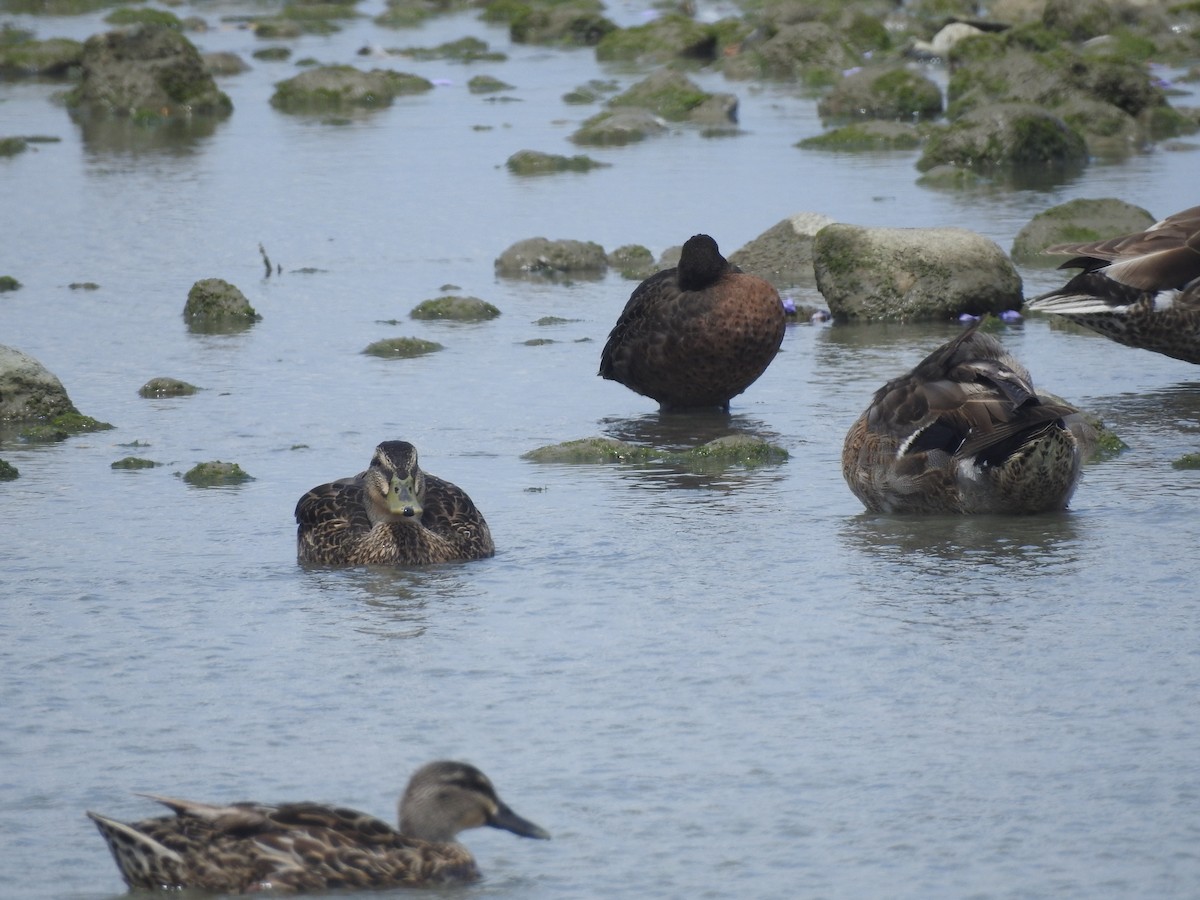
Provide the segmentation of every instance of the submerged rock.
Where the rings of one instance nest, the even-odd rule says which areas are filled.
[[[198,464],[182,476],[185,482],[194,486],[202,487],[233,485],[255,480],[237,464],[217,460]]]
[[[625,109],[623,110],[606,110],[584,121],[579,128],[570,136],[570,140],[577,144],[594,146],[618,146],[641,141],[649,136],[661,133],[667,129],[662,119],[650,111],[642,109]]]
[[[1046,248],[1055,244],[1071,242],[1080,243],[1103,240],[1115,235],[1141,232],[1153,225],[1156,219],[1145,209],[1115,198],[1099,199],[1077,199],[1055,206],[1038,214],[1017,233],[1010,252],[1013,259],[1024,264],[1056,267],[1066,258],[1042,253]]]
[[[488,320],[500,316],[500,310],[492,304],[475,297],[450,295],[426,300],[419,304],[410,312],[410,316],[415,319],[431,320],[480,321]]]
[[[138,390],[139,395],[144,398],[154,398],[188,396],[195,394],[199,388],[189,383],[169,377],[157,377],[151,379]]]
[[[113,469],[132,470],[137,470],[161,466],[162,464],[148,459],[132,456],[128,456],[113,462],[109,467]]]
[[[401,358],[414,358],[444,349],[443,344],[414,337],[399,337],[376,341],[368,345],[362,352],[366,354],[388,359]]]
[[[682,73],[671,69],[660,69],[608,101],[608,108],[615,110],[630,107],[646,110],[668,121],[707,124],[737,123],[737,99],[731,94],[711,94],[703,90]]]
[[[291,78],[276,84],[276,90],[270,101],[273,106],[286,112],[322,112],[350,107],[373,108],[390,106],[395,96],[425,92],[433,88],[433,83],[420,76],[381,69],[365,72],[349,65],[333,65],[309,69]]]
[[[803,139],[794,145],[799,148],[839,152],[910,150],[920,146],[922,139],[921,133],[911,123],[894,121],[866,120],[842,126],[812,137]]]
[[[734,466],[751,467],[781,463],[787,460],[788,454],[786,450],[754,436],[737,434],[721,437],[687,450],[663,450],[600,436],[574,440],[542,447],[527,452],[521,457],[532,462],[566,464],[658,463],[694,471],[714,471]]]
[[[19,471],[16,467],[4,460],[0,460],[0,481],[9,481],[14,480],[19,477]]]
[[[585,155],[565,156],[529,150],[521,150],[510,156],[506,163],[508,170],[516,175],[528,176],[552,174],[569,171],[576,172],[587,172],[594,168],[611,166],[610,164],[597,161]]]
[[[189,291],[183,314],[190,324],[216,323],[220,322],[249,324],[261,320],[262,316],[256,312],[242,292],[235,286],[219,278],[209,278],[196,281]]]
[[[573,240],[553,240],[537,237],[520,241],[506,249],[495,261],[495,271],[502,276],[515,277],[532,275],[554,277],[567,275],[577,277],[601,277],[607,269],[607,259],[603,247],[596,243]]]
[[[813,254],[817,286],[829,305],[833,317],[838,320],[893,321],[945,320],[964,314],[979,315],[1019,308],[1023,300],[1021,278],[999,245],[976,233],[960,228],[872,228],[835,223],[821,230],[814,239]]]
[[[158,25],[143,25],[92,36],[84,43],[81,60],[82,78],[80,85],[66,97],[68,105],[82,112],[147,120],[193,115],[226,116],[233,110],[229,97],[219,90],[196,47],[176,29]]]

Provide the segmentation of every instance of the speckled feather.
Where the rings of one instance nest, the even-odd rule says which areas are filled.
[[[1060,268],[1079,268],[1083,270],[1062,287],[1031,300],[1027,308],[1062,316],[1124,345],[1145,349],[1192,363],[1200,363],[1200,205],[1165,218],[1147,230],[1096,242],[1059,244],[1045,252],[1072,255]]]
[[[315,487],[301,497],[296,507],[298,558],[301,562],[330,565],[415,565],[484,558],[494,555],[494,544],[487,523],[468,495],[456,485],[419,470],[416,449],[406,442],[394,441],[378,445],[368,469],[358,475]],[[383,495],[392,476],[407,477],[422,487],[419,498],[423,511],[416,517],[388,513]],[[373,469],[379,477],[371,477]]]
[[[1080,474],[1080,453],[1076,439],[1062,420],[1076,411],[1068,406],[1044,402],[1037,395],[1027,371],[992,337],[972,328],[936,350],[912,371],[884,385],[847,434],[843,449],[843,474],[852,491],[871,511],[901,513],[1032,513],[1065,508]]]
[[[599,374],[659,402],[664,409],[727,407],[731,398],[744,392],[766,369],[779,351],[787,321],[777,290],[766,280],[743,272],[720,255],[716,242],[707,235],[695,235],[685,243],[678,266],[659,272],[642,282],[633,292],[602,350]]]
[[[401,821],[405,831],[419,830],[408,822],[425,823],[442,841],[402,833],[382,820],[354,810],[306,802],[277,805],[250,803],[215,805],[148,795],[172,809],[175,815],[126,824],[89,811],[110,848],[121,874],[131,888],[188,888],[237,894],[272,890],[280,892],[401,887],[470,882],[480,876],[471,852],[452,838],[461,829],[487,824],[528,837],[548,838],[546,831],[514,814],[498,797],[487,778],[477,769],[464,763],[436,762],[415,772],[402,802]]]

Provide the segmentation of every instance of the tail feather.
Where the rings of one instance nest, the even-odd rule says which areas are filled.
[[[87,810],[87,816],[94,821],[106,842],[125,881],[132,888],[136,887],[159,888],[180,883],[179,874],[185,864],[182,856],[153,838],[126,824],[94,812]]]

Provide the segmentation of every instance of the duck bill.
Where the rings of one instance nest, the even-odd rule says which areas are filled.
[[[390,490],[388,496],[388,509],[391,514],[412,518],[419,518],[423,512],[423,507],[413,489],[413,478],[402,479],[394,475],[390,483]]]
[[[496,810],[488,819],[486,824],[493,827],[509,831],[523,837],[538,839],[550,839],[550,834],[539,826],[519,816],[504,804],[500,803]]]

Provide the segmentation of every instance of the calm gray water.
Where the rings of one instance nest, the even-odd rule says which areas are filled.
[[[830,158],[791,146],[820,128],[813,98],[705,75],[698,82],[739,95],[743,135],[715,140],[687,132],[593,155],[614,165],[586,175],[517,180],[502,165],[518,149],[576,153],[565,137],[594,109],[563,105],[561,93],[594,77],[640,78],[597,66],[591,52],[522,47],[465,14],[400,33],[355,23],[340,35],[295,41],[295,56],[361,64],[359,46],[429,46],[475,33],[511,59],[486,66],[378,61],[447,83],[341,127],[273,112],[266,101],[293,64],[269,62],[222,82],[237,110],[206,139],[154,147],[81,134],[43,84],[0,84],[0,134],[57,134],[64,140],[0,162],[0,269],[26,286],[0,299],[0,340],[35,356],[62,379],[79,409],[118,427],[51,446],[3,446],[22,478],[1,487],[0,559],[0,897],[93,899],[120,895],[124,886],[84,809],[130,818],[157,813],[135,790],[224,799],[336,801],[389,817],[410,770],[433,757],[465,758],[487,770],[512,806],[555,834],[547,843],[468,832],[487,881],[453,895],[502,898],[647,897],[1195,897],[1200,879],[1200,607],[1194,566],[1200,474],[1171,469],[1170,460],[1200,448],[1200,369],[1032,319],[1001,334],[1041,384],[1101,414],[1132,446],[1121,458],[1089,467],[1068,514],[1021,519],[888,518],[865,515],[839,476],[841,438],[874,390],[949,336],[953,327],[790,327],[779,358],[724,419],[661,420],[650,402],[594,376],[603,339],[634,285],[618,278],[558,285],[496,280],[492,260],[514,241],[538,235],[665,248],[706,230],[730,253],[786,216],[809,209],[863,225],[964,225],[1008,245],[1037,211],[1074,197],[1120,196],[1163,216],[1195,202],[1196,153],[1160,151],[1089,171],[1054,191],[930,192],[915,185],[912,154]],[[466,488],[487,516],[499,549],[494,560],[411,571],[305,571],[294,564],[293,502],[311,485],[361,470],[380,439],[413,440],[427,469]],[[527,449],[598,433],[684,446],[732,429],[768,436],[792,453],[785,465],[702,475],[651,468],[538,466],[519,458]],[[180,315],[189,286],[207,276],[240,285],[265,320],[238,336],[190,335]],[[408,310],[449,283],[500,306],[502,317],[482,326],[406,322]],[[442,342],[447,350],[419,360],[383,361],[359,354],[372,339],[413,334]],[[238,488],[191,489],[177,475],[210,459],[235,460],[257,480]],[[99,32],[101,20],[8,18],[47,37]],[[190,399],[143,400],[136,389],[163,374],[204,387]],[[253,52],[252,34],[226,25],[193,38],[202,49]],[[519,102],[490,102],[465,90],[478,72],[504,78]],[[109,464],[132,453],[165,463],[154,471],[114,472]],[[259,241],[286,273],[263,281]],[[241,6],[195,5],[212,25]],[[1025,272],[1030,294],[1058,276]],[[611,12],[629,22],[644,12],[632,3]],[[548,314],[573,320],[551,328],[532,324]]]

